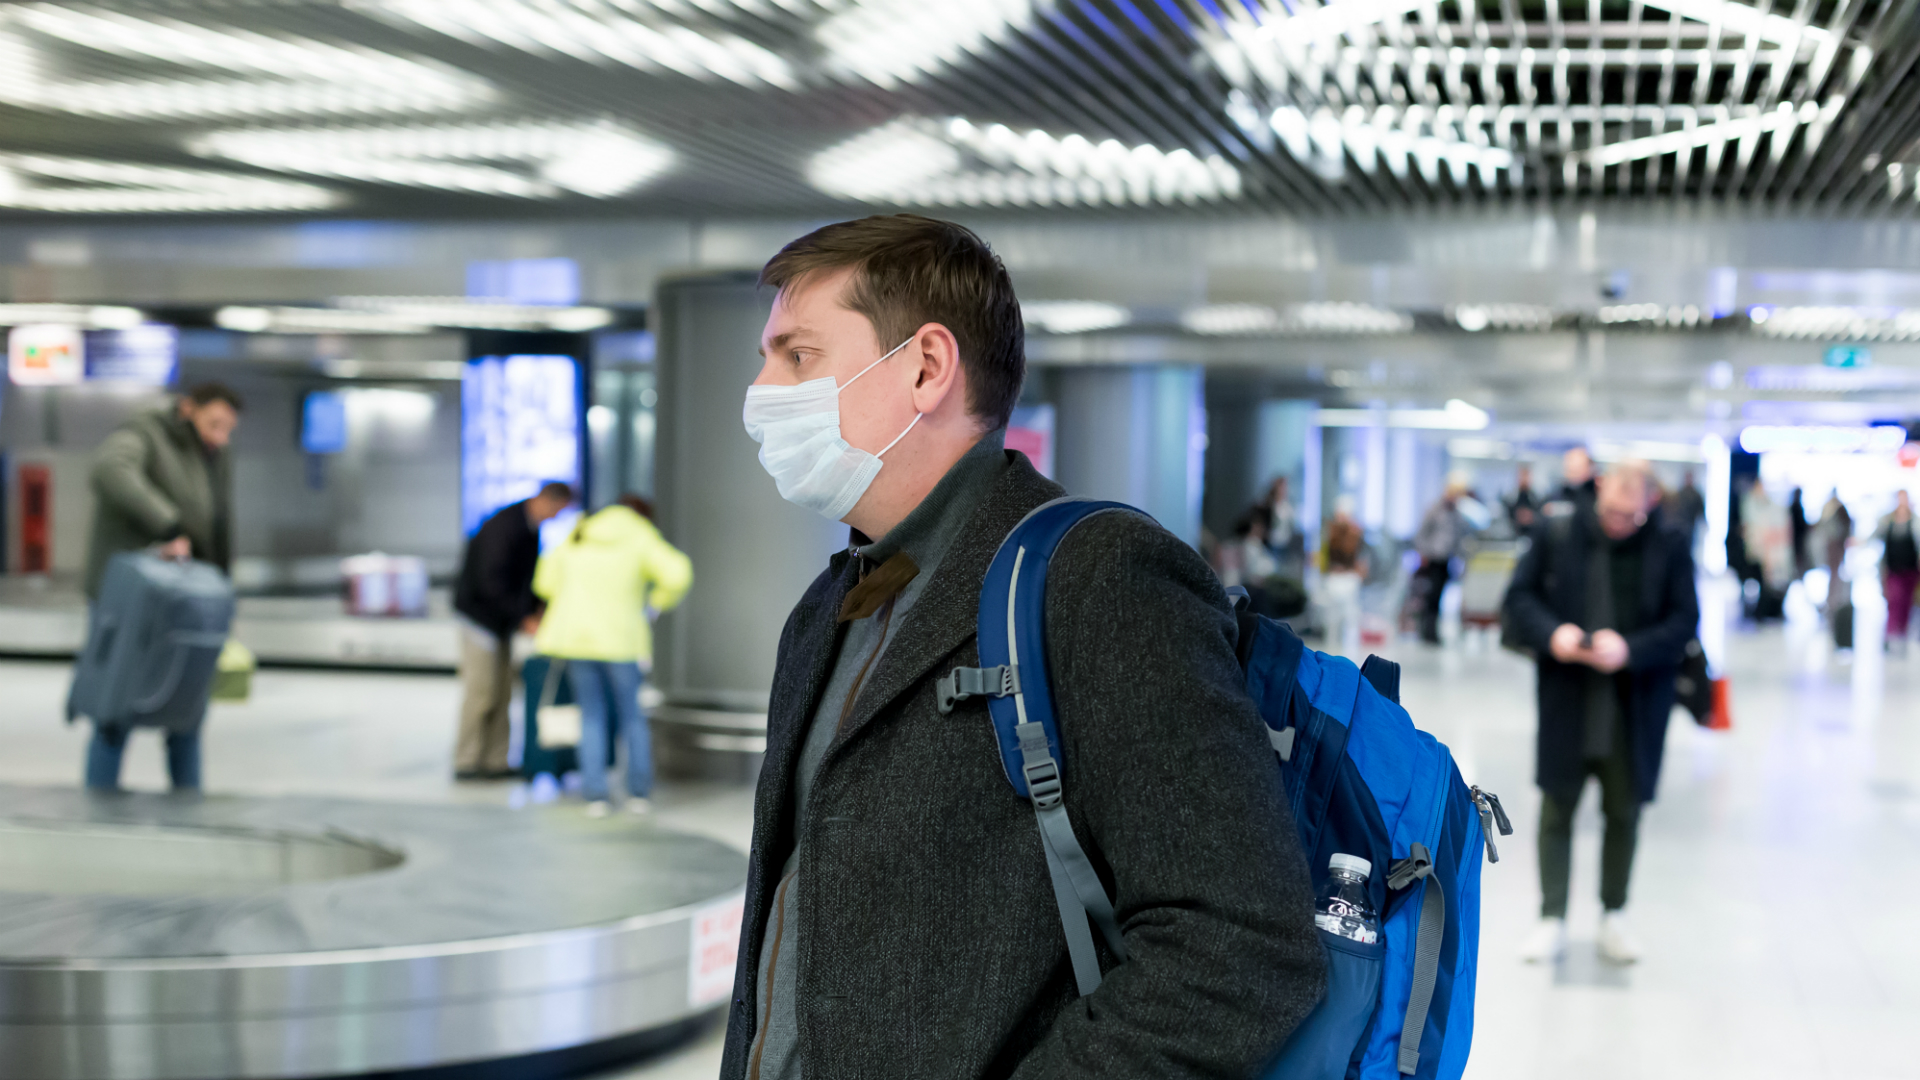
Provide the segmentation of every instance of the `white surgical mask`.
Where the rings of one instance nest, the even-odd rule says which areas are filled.
[[[830,376],[793,386],[759,385],[748,387],[742,416],[747,433],[760,445],[759,459],[784,499],[838,521],[851,511],[882,468],[881,457],[909,433],[921,417],[918,412],[901,434],[876,454],[852,447],[841,435],[838,397],[845,388],[912,342],[910,337],[840,386]]]

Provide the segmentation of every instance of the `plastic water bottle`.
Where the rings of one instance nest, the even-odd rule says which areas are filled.
[[[1363,944],[1375,944],[1379,939],[1379,926],[1376,914],[1370,902],[1367,882],[1371,872],[1371,863],[1364,858],[1342,853],[1331,855],[1328,881],[1316,899],[1315,924],[1321,929]]]

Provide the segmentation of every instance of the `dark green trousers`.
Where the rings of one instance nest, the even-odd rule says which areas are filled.
[[[1605,824],[1601,860],[1601,898],[1606,911],[1617,911],[1626,905],[1641,805],[1635,785],[1630,745],[1623,731],[1616,733],[1611,754],[1605,759],[1586,762],[1586,775],[1598,779],[1601,791],[1601,808]],[[1561,800],[1543,791],[1538,841],[1543,917],[1565,917],[1568,903],[1574,818],[1579,799],[1579,790],[1571,800]]]

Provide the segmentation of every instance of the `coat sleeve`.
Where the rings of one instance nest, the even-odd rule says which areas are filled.
[[[136,521],[153,540],[166,540],[177,534],[180,528],[180,514],[176,504],[150,480],[147,471],[152,450],[147,439],[134,430],[124,428],[109,435],[93,456],[90,478],[93,491],[102,504]]]
[[[1667,546],[1662,587],[1661,617],[1656,621],[1625,636],[1629,651],[1628,669],[1634,671],[1652,668],[1677,666],[1682,660],[1686,644],[1697,632],[1699,613],[1694,567],[1689,543],[1680,533],[1661,533],[1660,540]]]
[[[689,558],[663,538],[658,538],[651,554],[648,569],[649,585],[646,603],[655,610],[664,612],[678,605],[689,590],[693,581],[693,569]]]
[[[555,550],[541,555],[537,561],[532,586],[534,595],[544,601],[551,601],[562,586],[565,574],[563,556],[567,545],[558,545]]]
[[[1554,611],[1546,591],[1546,572],[1551,559],[1551,526],[1543,525],[1534,530],[1532,543],[1517,565],[1504,600],[1505,611],[1519,638],[1539,657],[1550,657],[1552,633],[1565,621]]]
[[[1070,535],[1051,564],[1046,611],[1050,672],[1063,744],[1063,793],[1077,834],[1111,891],[1130,959],[1109,967],[1095,994],[1072,1001],[1013,1075],[1019,1079],[1257,1076],[1324,994],[1325,958],[1313,924],[1310,880],[1268,739],[1235,657],[1235,625],[1223,589],[1196,552],[1158,526],[1133,514],[1106,514],[1090,520]]]

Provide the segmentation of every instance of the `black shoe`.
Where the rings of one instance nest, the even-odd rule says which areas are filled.
[[[498,781],[505,780],[518,780],[523,777],[519,770],[511,768],[504,768],[496,770],[488,770],[481,774],[482,779]]]
[[[456,782],[469,782],[486,780],[490,778],[488,774],[481,770],[456,770],[453,777]]]

